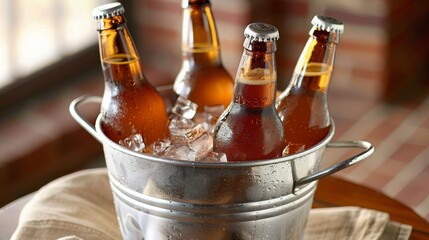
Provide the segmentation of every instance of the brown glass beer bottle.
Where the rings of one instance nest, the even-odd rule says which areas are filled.
[[[182,32],[182,66],[174,82],[174,90],[179,95],[187,98],[198,105],[198,111],[203,112],[205,106],[211,106],[222,105],[226,108],[231,101],[233,92],[233,79],[224,67],[221,60],[221,56],[214,18],[212,14],[210,0],[182,0],[183,13]]]
[[[235,80],[233,99],[228,107],[220,117],[216,125],[214,133],[214,151],[226,153],[228,161],[244,161],[268,159],[280,157],[285,146],[284,139],[284,133],[281,121],[275,109],[276,77],[277,79],[275,57],[276,45],[276,41],[279,37],[278,31],[274,26],[263,23],[252,23],[246,27],[245,32],[244,49]]]
[[[315,145],[324,139],[327,135],[330,129],[330,116],[328,106],[327,92],[332,73],[335,55],[336,47],[339,42],[340,34],[343,33],[344,27],[342,23],[334,18],[323,16],[315,16],[311,22],[313,26],[310,31],[308,40],[299,58],[292,77],[291,81],[286,89],[281,93],[276,102],[276,108],[283,123],[283,127],[285,132],[287,147],[285,153],[292,154],[309,148]]]
[[[153,86],[148,82],[143,73],[139,55],[127,26],[123,6],[117,2],[96,7],[93,11],[93,16],[96,20],[99,39],[99,47],[102,67],[105,83],[104,93],[101,108],[101,124],[103,132],[112,140],[117,143],[131,135],[139,133],[142,135],[144,142],[147,146],[157,140],[168,137],[168,119],[164,102],[161,96]]]

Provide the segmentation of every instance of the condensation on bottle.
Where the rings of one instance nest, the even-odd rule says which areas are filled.
[[[182,0],[182,65],[174,83],[174,91],[180,96],[187,98],[198,105],[198,112],[202,112],[207,107],[222,105],[226,108],[232,100],[234,82],[232,77],[225,68],[221,60],[221,54],[215,22],[211,8],[211,4],[209,0]]]
[[[331,17],[323,16],[314,16],[311,22],[313,26],[309,32],[309,37],[296,64],[293,75],[288,86],[279,96],[276,101],[276,108],[283,123],[287,145],[285,154],[293,154],[310,148],[322,141],[328,135],[331,125],[328,103],[327,92],[331,78],[334,62],[336,47],[339,43],[340,35],[344,30],[343,24],[338,20]]]
[[[141,134],[145,144],[149,145],[157,140],[166,138],[169,134],[166,107],[162,97],[153,86],[145,77],[143,72],[139,55],[127,26],[124,14],[125,11],[120,2],[106,4],[95,8],[92,13],[97,25],[101,63],[104,79],[104,93],[100,111],[101,117],[101,126],[104,134],[112,140],[117,143],[135,134]]]
[[[252,23],[247,26],[244,32],[245,39],[243,44],[244,49],[237,72],[235,82],[233,99],[231,103],[220,117],[216,125],[214,133],[214,151],[226,153],[228,161],[246,161],[270,159],[282,156],[282,153],[285,146],[284,139],[284,133],[281,121],[275,109],[275,99],[277,75],[275,58],[276,42],[279,37],[278,31],[274,26],[264,23]]]

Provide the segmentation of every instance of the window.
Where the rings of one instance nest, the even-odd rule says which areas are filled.
[[[20,92],[31,91],[31,89],[20,87],[25,83],[31,82],[34,73],[50,67],[52,71],[55,71],[55,65],[68,58],[91,47],[95,47],[97,43],[97,36],[95,30],[94,21],[91,14],[93,8],[99,5],[109,2],[109,0],[39,0],[35,1],[19,0],[2,0],[0,3],[0,19],[3,24],[0,30],[0,80],[0,95],[8,95],[14,89]],[[29,86],[41,86],[51,84],[40,82]],[[9,96],[9,99],[15,99],[17,96]],[[44,78],[50,74],[45,72]],[[70,59],[66,62],[71,63]]]

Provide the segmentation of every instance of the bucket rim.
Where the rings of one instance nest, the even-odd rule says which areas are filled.
[[[163,158],[148,154],[136,152],[129,149],[116,143],[109,138],[105,135],[101,128],[101,114],[99,114],[96,120],[95,126],[97,134],[101,141],[104,146],[106,144],[110,147],[116,150],[132,156],[138,158],[143,158],[146,160],[167,164],[179,166],[186,166],[196,168],[229,168],[252,167],[257,166],[270,165],[275,164],[281,162],[292,161],[311,154],[325,147],[329,143],[333,136],[335,132],[335,123],[331,117],[330,122],[331,126],[327,136],[320,142],[314,146],[310,148],[299,153],[280,157],[266,160],[239,161],[223,162],[202,162],[164,158]]]

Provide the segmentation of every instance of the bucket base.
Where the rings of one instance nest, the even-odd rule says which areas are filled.
[[[310,184],[296,194],[291,194],[285,197],[268,201],[242,204],[224,205],[209,205],[189,204],[167,201],[169,204],[163,205],[163,200],[159,199],[161,203],[156,206],[147,201],[136,198],[135,191],[131,197],[128,190],[113,180],[111,184],[113,192],[115,205],[123,238],[128,240],[175,239],[211,240],[226,239],[242,240],[255,239],[302,239],[304,230],[313,199],[314,192],[316,188],[316,182]],[[258,211],[258,210],[258,205],[262,206]]]

